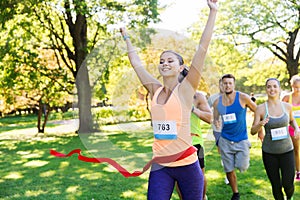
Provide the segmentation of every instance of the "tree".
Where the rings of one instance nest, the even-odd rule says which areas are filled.
[[[287,78],[287,72],[285,67],[279,59],[275,57],[276,58],[270,58],[263,61],[263,62],[259,60],[253,60],[248,68],[244,69],[244,72],[247,76],[244,77],[244,82],[243,82],[246,87],[248,87],[252,88],[251,92],[252,91],[263,93],[265,92],[265,84],[267,79],[271,77],[275,77],[284,84],[280,85],[282,89],[286,89],[287,86],[289,86]],[[276,68],[276,70],[273,69]]]
[[[6,48],[1,50],[2,55],[3,55],[0,63],[1,75],[0,92],[1,100],[5,100],[5,103],[1,110],[2,112],[7,113],[14,112],[18,113],[25,112],[29,113],[32,112],[38,114],[38,122],[37,124],[38,132],[44,133],[45,128],[50,111],[54,107],[61,106],[66,103],[66,97],[72,92],[73,84],[67,84],[65,80],[68,79],[68,75],[58,68],[56,64],[57,62],[55,56],[54,51],[49,49],[36,48],[31,44],[35,43],[31,37],[26,31],[17,28],[0,32],[1,38],[0,43],[5,45]],[[15,20],[13,20],[6,24],[8,26],[17,24]],[[39,38],[43,38],[42,33]],[[44,116],[44,120],[42,120],[42,116]]]
[[[11,12],[16,18],[18,15],[31,16],[26,20],[20,21],[17,25],[22,27],[30,35],[38,41],[32,45],[41,47],[45,49],[50,49],[54,50],[56,56],[59,69],[67,68],[72,75],[72,79],[66,80],[70,83],[75,82],[78,96],[79,116],[79,131],[84,133],[93,131],[92,117],[91,112],[91,86],[89,80],[88,66],[85,60],[90,51],[111,34],[110,30],[110,26],[122,21],[129,25],[129,27],[141,26],[145,26],[149,23],[158,21],[158,10],[157,0],[144,1],[138,0],[134,0],[122,2],[109,0],[99,1],[93,0],[89,1],[81,0],[66,0],[62,1],[56,0],[49,1],[41,0],[26,0],[14,7],[15,12]],[[36,31],[36,26],[48,36],[43,40],[39,40],[40,33]]]
[[[237,46],[243,46],[243,49],[254,54],[262,52],[258,50],[262,48],[269,50],[275,57],[280,59],[286,66],[290,79],[293,75],[298,74],[300,51],[299,39],[300,40],[299,32],[300,26],[300,8],[298,0],[288,0],[282,1],[276,0],[272,1],[264,0],[254,0],[252,1],[242,0],[240,1],[225,1],[220,9],[221,17],[218,19],[221,21],[219,30],[223,32],[223,39]]]

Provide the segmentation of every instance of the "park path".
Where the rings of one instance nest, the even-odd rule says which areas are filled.
[[[0,140],[30,140],[42,138],[51,137],[57,135],[70,135],[70,133],[76,133],[74,132],[78,130],[78,126],[79,122],[78,119],[73,119],[69,120],[63,120],[49,121],[45,129],[45,133],[38,133],[36,126],[32,128],[16,129],[0,133]],[[151,129],[149,121],[146,121],[142,122],[123,123],[112,125],[107,125],[100,128],[104,131],[138,131],[146,130],[150,128]]]
[[[70,120],[65,120],[49,121],[45,129],[45,134],[41,133],[38,133],[38,131],[37,127],[32,128],[16,129],[9,131],[4,132],[0,134],[0,140],[28,140],[33,138],[44,137],[50,136],[54,134],[57,135],[57,134],[61,135],[65,134],[69,134],[76,131],[78,128],[78,120],[76,119],[72,119]],[[53,125],[51,126],[48,125]]]

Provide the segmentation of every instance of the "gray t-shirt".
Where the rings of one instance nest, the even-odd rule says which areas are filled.
[[[216,93],[216,94],[211,95],[208,100],[208,103],[210,107],[213,107],[213,102],[214,104],[215,100],[217,100],[221,94],[220,93]]]
[[[288,130],[289,120],[289,116],[286,112],[284,108],[284,104],[283,106],[281,102],[281,106],[283,110],[283,114],[279,117],[273,117],[269,115],[268,110],[267,102],[265,103],[266,109],[266,115],[264,116],[269,116],[269,120],[267,124],[266,123],[264,127],[265,129],[265,135],[262,146],[262,150],[267,153],[276,154],[280,154],[288,152],[292,150],[293,150],[293,146]]]
[[[221,93],[218,93],[211,95],[208,100],[208,103],[211,108],[213,108],[213,105],[216,100],[221,96]],[[221,132],[222,128],[222,120],[221,116],[219,116],[220,126],[219,128],[216,127],[214,123],[212,123],[212,125],[213,131],[217,132]]]

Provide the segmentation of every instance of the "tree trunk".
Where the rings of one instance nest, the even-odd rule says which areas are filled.
[[[46,106],[43,108],[47,109],[44,111],[44,119],[42,128],[43,132],[41,133],[44,133],[48,118],[50,111],[51,110],[49,105],[43,104]]]
[[[89,133],[93,131],[93,123],[91,111],[91,87],[89,83],[89,77],[87,67],[85,63],[84,62],[81,66],[76,78],[76,82],[78,97],[79,117],[79,126],[78,133]]]
[[[71,35],[75,54],[73,58],[73,54],[70,59],[74,61],[76,66],[76,73],[75,73],[78,102],[79,114],[79,126],[78,133],[89,133],[93,131],[93,127],[91,109],[91,87],[89,81],[89,76],[87,67],[86,62],[84,62],[88,52],[87,51],[87,23],[86,14],[82,12],[82,8],[86,5],[84,0],[74,1],[69,0],[65,0],[66,17],[66,22],[68,26]],[[75,6],[74,12],[71,12],[71,5]]]
[[[38,122],[37,126],[38,130],[38,133],[43,133],[41,129],[41,123],[43,112],[42,108],[43,110],[43,108],[41,100],[39,100],[39,104],[38,115]]]
[[[45,131],[45,129],[48,118],[50,111],[50,107],[47,105],[41,102],[43,101],[39,100],[39,104],[38,117],[38,123],[37,127],[38,129],[38,133],[44,133]],[[43,117],[44,115],[44,119],[43,121]]]
[[[289,75],[289,80],[291,80],[292,76],[297,75],[298,73],[298,67],[299,65],[297,60],[296,62],[293,58],[293,60],[287,60],[287,63],[286,63]],[[289,59],[291,59],[290,57]]]
[[[90,85],[87,64],[85,61],[87,54],[87,21],[85,15],[78,14],[76,17],[76,21],[74,25],[69,21],[70,26],[70,30],[75,50],[75,62],[77,71],[76,78],[76,84],[78,97],[79,119],[79,126],[78,133],[89,133],[93,131],[93,123],[91,111],[91,87]]]
[[[298,72],[300,48],[299,47],[298,52],[295,47],[297,39],[297,37],[299,29],[297,29],[292,32],[289,32],[289,38],[287,41],[287,51],[286,56],[287,62],[286,62],[289,75],[289,80],[291,80],[292,76],[293,76],[299,73]]]

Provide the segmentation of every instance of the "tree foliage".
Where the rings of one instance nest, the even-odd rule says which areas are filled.
[[[277,0],[273,1],[263,0],[258,0],[250,1],[243,0],[239,1],[226,1],[220,8],[220,12],[222,13],[220,30],[224,31],[222,37],[237,46],[243,46],[245,50],[253,54],[257,52],[260,47],[268,50],[285,64],[290,78],[292,76],[298,73],[300,50],[299,40],[300,40],[299,32],[300,26],[300,10],[299,1],[295,0],[289,0],[281,1]]]
[[[17,25],[21,22],[24,23],[33,19],[19,14],[19,16],[6,22],[6,28],[0,33],[1,37],[0,42],[2,47],[1,52],[2,58],[0,63],[1,75],[1,86],[2,90],[0,91],[1,99],[3,102],[1,112],[8,113],[17,111],[20,112],[22,111],[38,113],[38,128],[39,132],[44,132],[44,130],[49,112],[51,108],[61,106],[65,104],[67,100],[66,95],[72,91],[73,84],[69,84],[66,80],[68,75],[64,70],[58,69],[54,51],[50,49],[46,49],[36,46],[37,41],[25,28]],[[36,32],[39,32],[39,40],[42,40],[45,36],[41,34],[40,29],[36,27]],[[43,112],[45,115],[44,122],[42,122],[42,118]],[[46,109],[39,109],[48,107]]]
[[[281,80],[285,89],[287,85],[288,80],[292,75],[298,73],[300,47],[299,40],[299,6],[296,0],[278,1],[269,1],[261,0],[249,1],[243,0],[241,1],[227,1],[223,2],[219,9],[215,32],[210,45],[208,55],[211,57],[217,68],[218,79],[222,74],[229,73],[234,74],[237,79],[237,88],[247,93],[264,91],[264,83],[266,78],[271,77],[275,77]],[[193,38],[198,37],[201,33],[201,24],[205,23],[205,9],[203,13],[199,18],[199,22],[195,23],[190,29]]]
[[[75,84],[77,89],[80,123],[79,132],[88,132],[92,130],[91,101],[92,96],[91,91],[92,87],[90,84],[87,57],[97,45],[101,44],[112,32],[113,25],[121,22],[126,24],[130,27],[146,26],[150,22],[154,22],[158,21],[157,0],[145,1],[136,0],[128,1],[123,1],[103,0],[105,1],[66,0],[62,1],[58,0],[26,0],[21,2],[10,0],[8,4],[0,4],[5,12],[0,13],[9,15],[5,19],[1,21],[2,25],[9,34],[2,42],[1,58],[6,57],[11,49],[18,49],[20,44],[12,43],[16,33],[21,32],[28,37],[22,37],[21,41],[30,44],[31,48],[25,50],[21,48],[17,51],[24,55],[25,52],[29,54],[35,54],[31,57],[35,62],[39,62],[40,53],[35,50],[51,49],[55,56],[56,66],[56,71],[63,75],[62,80],[67,84]],[[102,81],[109,75],[109,64],[105,63],[104,65],[100,66],[99,71],[103,72]],[[35,66],[33,70],[39,70],[37,66],[29,60],[26,60],[26,65],[31,66]],[[6,71],[14,76],[19,75],[12,73],[12,68]],[[43,75],[47,76],[52,73],[47,72]],[[14,59],[15,55],[10,54],[8,55]],[[112,51],[108,56],[115,55]],[[20,62],[15,61],[15,65]],[[107,62],[111,61],[108,57]],[[6,33],[2,32],[3,36]],[[8,49],[7,51],[2,49]]]

